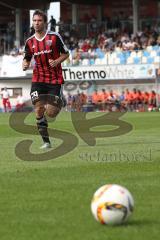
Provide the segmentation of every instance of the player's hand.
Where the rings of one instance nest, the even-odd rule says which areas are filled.
[[[59,63],[60,62],[56,59],[57,60],[49,59],[49,65],[52,67],[56,67]]]
[[[24,59],[22,63],[22,65],[23,71],[27,70],[29,68],[30,62],[29,62]]]

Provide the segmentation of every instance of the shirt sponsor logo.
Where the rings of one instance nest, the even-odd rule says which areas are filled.
[[[46,42],[46,46],[51,46],[52,44],[52,40],[47,40]]]
[[[51,50],[44,50],[43,52],[43,50],[39,52],[35,52],[34,55],[35,56],[37,56],[43,54],[51,53],[53,51]]]

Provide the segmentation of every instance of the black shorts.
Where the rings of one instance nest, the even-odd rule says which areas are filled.
[[[32,83],[30,94],[33,105],[34,104],[39,101],[44,101],[45,104],[49,103],[50,104],[57,105],[57,101],[59,104],[61,100],[61,86],[60,84],[56,84],[40,83]]]

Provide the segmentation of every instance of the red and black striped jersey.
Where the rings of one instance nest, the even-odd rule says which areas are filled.
[[[30,62],[33,56],[34,58],[35,63],[33,71],[32,82],[43,82],[53,84],[63,84],[64,82],[61,64],[60,64],[55,67],[51,67],[49,64],[49,59],[57,59],[60,55],[62,53],[68,53],[68,50],[63,41],[61,35],[55,32],[47,31],[45,35],[42,39],[38,39],[35,35],[32,36],[26,40],[25,49],[25,54],[24,59],[25,59]]]

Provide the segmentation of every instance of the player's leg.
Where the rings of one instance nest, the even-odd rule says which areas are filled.
[[[61,85],[54,85],[56,86],[52,85],[54,86],[50,86],[48,90],[48,94],[49,95],[45,96],[45,110],[47,115],[51,118],[56,118],[56,117],[60,111],[63,105],[63,101],[61,95]]]
[[[7,112],[7,106],[6,102],[7,100],[3,98],[3,102],[4,112]]]
[[[43,102],[39,101],[35,103],[35,110],[37,126],[39,133],[41,136],[43,140],[44,144],[42,147],[43,148],[51,147],[50,140],[49,141],[48,127],[48,123],[46,118],[44,114],[45,112],[45,107]]]
[[[11,110],[11,104],[9,98],[6,103],[9,110],[10,112]]]
[[[51,104],[47,104],[46,107],[46,114],[51,118],[55,118],[57,116],[61,109],[62,108]]]
[[[48,123],[44,113],[45,113],[45,102],[43,101],[43,97],[41,100],[41,92],[43,95],[43,89],[40,85],[34,84],[32,84],[31,91],[31,99],[35,109],[36,120],[37,126],[38,131],[41,136],[44,143],[41,148],[50,148],[51,146],[49,138],[48,129]]]
[[[57,116],[61,109],[63,105],[63,102],[62,97],[63,99],[61,85],[57,85],[59,84],[55,85],[52,85],[48,91],[48,95],[46,107],[46,113],[49,117],[54,118]]]

